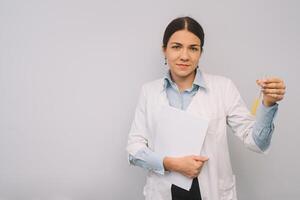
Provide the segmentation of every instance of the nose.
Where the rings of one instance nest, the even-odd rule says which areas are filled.
[[[183,48],[180,55],[180,60],[185,62],[189,60],[189,56],[188,51],[186,48]]]

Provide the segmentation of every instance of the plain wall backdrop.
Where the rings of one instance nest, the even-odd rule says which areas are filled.
[[[169,0],[163,1],[143,1],[139,0],[117,1],[26,0],[0,0],[0,200],[115,200],[119,199],[134,200],[143,199],[142,191],[145,180],[145,170],[128,165],[126,149],[127,138],[141,86],[145,82],[162,77],[165,70],[164,59],[161,49],[163,32],[168,23],[174,18],[189,15],[201,23],[206,33],[204,52],[198,66],[204,71],[229,77],[235,82],[249,108],[258,94],[258,89],[255,80],[265,75],[282,77],[285,81],[287,86],[286,98],[279,104],[279,111],[275,119],[276,129],[273,135],[272,146],[268,155],[260,155],[249,151],[230,133],[229,141],[234,171],[237,176],[238,196],[240,200],[295,200],[300,198],[299,152],[300,138],[298,127],[300,94],[298,86],[300,61],[300,2],[296,0],[206,1],[202,0],[180,1]]]

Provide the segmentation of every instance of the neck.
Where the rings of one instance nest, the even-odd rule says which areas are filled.
[[[196,73],[194,70],[194,72],[184,77],[175,76],[171,73],[172,80],[175,82],[178,87],[180,92],[181,92],[187,89],[192,87],[195,77]]]

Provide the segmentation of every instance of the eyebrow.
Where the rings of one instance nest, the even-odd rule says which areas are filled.
[[[181,43],[175,42],[170,43],[172,44],[183,45]],[[198,44],[192,44],[188,46],[194,46],[192,47],[196,46],[200,46],[199,47],[201,46]]]

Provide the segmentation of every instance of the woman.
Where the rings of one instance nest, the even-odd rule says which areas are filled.
[[[246,147],[261,154],[268,150],[274,128],[273,119],[277,111],[278,106],[276,102],[283,99],[285,91],[285,84],[280,78],[269,78],[262,80],[257,80],[257,84],[262,87],[263,99],[256,117],[251,114],[246,107],[235,85],[227,78],[204,73],[197,66],[203,50],[204,40],[204,33],[200,23],[189,17],[182,17],[173,20],[166,28],[163,38],[163,52],[165,56],[165,63],[170,69],[164,78],[147,83],[143,86],[129,135],[127,148],[130,163],[148,170],[147,181],[143,191],[146,199],[156,200],[203,199],[213,200],[226,199],[237,199],[236,195],[235,178],[232,172],[227,142],[226,131],[227,125],[231,128],[236,136],[242,140]],[[167,105],[195,115],[205,117],[209,119],[208,127],[200,155],[170,156],[163,156],[155,151],[153,137],[155,124],[158,123],[157,114],[161,107]],[[164,177],[168,172],[176,172],[193,179],[190,189],[186,190],[167,181]]]

